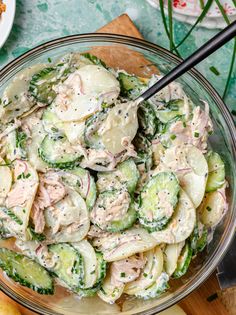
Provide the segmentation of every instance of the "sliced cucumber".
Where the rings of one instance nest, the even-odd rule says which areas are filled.
[[[169,279],[169,276],[166,274],[168,273],[163,272],[156,280],[151,286],[143,290],[134,295],[139,298],[147,299],[156,298],[158,297],[166,291],[169,287],[168,283]]]
[[[33,75],[29,84],[29,91],[30,93],[36,100],[37,101],[47,105],[51,104],[55,97],[56,97],[56,93],[53,88],[54,86],[58,84],[62,81],[65,80],[67,75],[68,75],[69,71],[65,66],[64,64],[58,64],[57,66],[53,67],[48,67],[43,69],[37,73]]]
[[[54,292],[53,283],[52,279],[47,271],[40,265],[36,262],[29,258],[23,255],[10,250],[5,248],[0,248],[0,267],[5,271],[7,275],[15,281],[41,294],[53,294]]]
[[[178,181],[174,173],[170,172],[161,172],[151,178],[145,185],[141,193],[140,198],[140,206],[138,211],[139,215],[139,222],[146,228],[151,231],[160,230],[166,226],[170,219],[173,213],[178,200],[178,194],[180,189]]]
[[[137,108],[135,102],[129,102],[125,103],[118,103],[113,107],[109,110],[107,117],[101,127],[99,131],[102,139],[102,142],[107,150],[111,152],[114,156],[115,155],[127,149],[127,144],[129,147],[129,142],[132,142],[137,132],[138,128]]]
[[[187,242],[183,248],[181,252],[179,258],[178,256],[177,266],[172,276],[174,278],[179,278],[183,276],[187,271],[191,261],[192,257],[192,249],[188,242]]]
[[[140,228],[132,228],[119,233],[111,234],[104,238],[100,238],[98,241],[94,240],[93,245],[98,247],[103,252],[103,256],[106,261],[110,262],[120,260],[128,257],[138,253],[147,251],[155,247],[157,243],[156,239],[151,235],[144,229]]]
[[[89,53],[82,53],[81,56],[86,58],[87,59],[93,64],[97,65],[102,66],[105,68],[107,68],[106,64],[100,59],[94,55],[93,55]]]
[[[144,259],[146,259],[146,263],[139,277],[139,278],[134,281],[130,282],[125,285],[124,293],[131,295],[138,294],[139,292],[144,290],[150,287],[157,279],[161,274],[163,269],[163,254],[161,249],[157,245],[157,247],[151,250],[144,253]]]
[[[99,192],[102,192],[109,189],[120,189],[125,186],[126,186],[130,194],[133,194],[135,190],[139,177],[140,176],[137,168],[135,163],[134,163],[133,159],[129,159],[119,164],[118,164],[115,171],[108,172],[98,173],[98,180],[96,183]]]
[[[135,207],[131,200],[129,193],[123,189],[118,190],[113,190],[105,191],[100,194],[97,199],[94,207],[91,213],[91,221],[95,224],[99,226],[100,228],[109,232],[118,232],[130,228],[135,222],[137,217]]]
[[[184,246],[185,242],[179,242],[181,243],[171,244],[167,244],[165,248],[164,255],[164,268],[167,274],[170,276],[173,274],[177,267],[178,259],[180,255],[181,251]]]
[[[102,284],[101,288],[100,289],[97,293],[99,297],[100,298],[104,301],[110,304],[112,304],[122,295],[124,288],[124,284],[122,283],[121,282],[119,286],[117,286],[113,284],[110,272],[108,272],[108,273]]]
[[[194,257],[198,252],[199,252],[203,251],[207,244],[208,231],[207,227],[200,222],[200,220],[198,220],[191,235],[189,239],[191,248],[192,248],[192,253]]]
[[[118,79],[120,83],[121,91],[121,96],[128,97],[131,99],[133,99],[141,94],[147,87],[147,86],[144,81],[136,76],[127,74],[122,72],[120,72],[118,76]]]
[[[96,276],[96,282],[92,288],[84,289],[76,289],[75,293],[76,293],[81,297],[90,297],[95,295],[97,291],[101,288],[102,282],[106,275],[106,263],[103,258],[102,254],[98,252],[96,252],[97,261]]]
[[[181,186],[189,196],[193,203],[196,208],[199,206],[204,196],[206,184],[208,173],[208,167],[207,162],[203,154],[199,149],[192,145],[185,144],[178,146],[172,147],[166,150],[165,153],[161,159],[165,166],[176,172],[178,178]]]
[[[25,240],[27,239],[27,229],[31,210],[35,197],[38,187],[38,175],[35,169],[31,166],[29,162],[25,161],[16,160],[13,164],[13,177],[15,181],[10,190],[7,197],[5,202],[5,206],[6,212],[9,218],[4,224],[7,230],[11,231],[11,234],[16,237]],[[14,202],[15,195],[24,189],[28,191],[27,199],[19,202],[19,205]],[[22,168],[28,170],[19,174],[18,173]]]
[[[100,149],[104,148],[101,137],[100,136],[98,133],[98,131],[102,124],[105,119],[106,119],[108,110],[106,109],[97,113],[96,113],[92,116],[86,120],[84,132],[84,139],[85,143],[88,147],[96,149]]]
[[[207,157],[208,168],[209,172],[207,181],[206,186],[206,192],[209,192],[214,191],[221,187],[224,184],[225,180],[225,168],[224,163],[219,154],[212,151],[208,153],[206,159]]]
[[[89,214],[84,200],[77,192],[67,188],[67,196],[57,203],[54,207],[50,207],[44,210],[45,215],[46,227],[45,234],[48,240],[54,243],[71,242],[78,242],[82,240],[87,234],[89,230],[90,226]]]
[[[25,69],[21,71],[16,75],[12,81],[6,88],[3,94],[2,99],[2,103],[0,107],[0,118],[1,124],[5,124],[13,120],[18,117],[27,112],[35,105],[35,101],[30,98],[27,92],[29,82],[32,76],[46,66],[42,64],[36,64]]]
[[[82,256],[75,248],[68,244],[62,243],[64,244],[57,244],[49,245],[48,249],[50,253],[54,254],[55,260],[55,266],[51,270],[57,277],[71,289],[83,288],[84,284],[84,264]]]
[[[226,212],[227,208],[227,204],[222,192],[218,190],[217,191],[211,192],[206,194],[204,199],[198,210],[200,215],[200,219],[202,223],[208,227],[213,227],[217,225],[222,219]]]
[[[147,102],[144,102],[139,106],[138,111],[138,115],[139,127],[146,136],[150,139],[152,139],[155,134],[157,130],[157,126],[158,122],[156,117],[155,112],[151,104]]]
[[[172,120],[173,119],[177,116],[180,116],[184,114],[184,100],[182,99],[175,99],[177,100],[172,100],[170,101],[166,104],[165,105],[164,109],[156,110],[156,114],[160,121],[165,124]]]
[[[196,221],[196,211],[190,199],[186,193],[181,189],[180,191],[178,204],[170,221],[165,229],[151,233],[152,236],[156,238],[156,240],[159,244],[162,243],[172,244],[175,243],[179,243],[187,239],[191,234],[194,228]]]
[[[84,265],[84,283],[83,288],[85,289],[93,287],[95,285],[97,278],[96,272],[97,268],[97,257],[94,249],[90,243],[86,240],[83,240],[78,243],[72,243],[72,246],[79,252],[82,257]]]
[[[43,126],[46,132],[49,133],[58,133],[61,131],[63,131],[63,123],[58,117],[55,113],[51,105],[44,110],[42,117],[42,120]]]
[[[64,183],[71,187],[75,190],[85,199],[88,210],[91,210],[95,203],[97,195],[97,191],[96,186],[94,179],[90,174],[89,171],[86,170],[77,166],[77,167],[72,170],[69,170],[63,173],[61,178]]]
[[[78,164],[82,157],[81,152],[75,149],[69,142],[66,137],[62,136],[53,136],[47,135],[43,140],[39,148],[39,154],[43,161],[47,163],[50,166],[55,168],[64,169],[70,169],[74,167]]]

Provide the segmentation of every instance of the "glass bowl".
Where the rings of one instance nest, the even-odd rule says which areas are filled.
[[[220,97],[210,84],[200,73],[193,69],[178,80],[183,86],[186,93],[191,97],[195,104],[202,104],[201,100],[208,101],[211,111],[211,116],[214,126],[215,132],[211,139],[210,145],[223,156],[226,163],[227,179],[229,183],[228,194],[229,209],[221,224],[217,226],[212,240],[205,251],[193,261],[187,274],[179,280],[171,282],[171,289],[159,298],[146,301],[134,298],[124,299],[115,305],[108,305],[96,297],[79,300],[76,296],[70,294],[64,289],[57,287],[55,296],[42,296],[9,280],[4,274],[0,274],[0,287],[4,292],[17,301],[32,310],[41,314],[47,315],[66,314],[64,315],[87,314],[154,314],[178,302],[204,282],[216,267],[226,252],[234,235],[236,216],[235,208],[236,186],[236,169],[235,162],[236,132],[232,118],[226,106]],[[101,58],[110,66],[119,68],[148,78],[153,73],[159,71],[163,74],[167,73],[181,61],[175,55],[160,47],[146,41],[124,36],[108,34],[85,34],[65,37],[57,39],[41,45],[22,55],[0,70],[0,96],[4,89],[19,71],[36,63],[47,63],[49,59],[55,60],[66,53],[74,51],[82,52],[89,51]]]

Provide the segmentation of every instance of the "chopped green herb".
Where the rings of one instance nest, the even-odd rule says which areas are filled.
[[[147,273],[143,273],[143,276],[146,277],[149,275]]]
[[[209,68],[211,72],[212,72],[217,76],[221,75],[220,74],[220,72],[213,66],[212,66]]]
[[[19,99],[18,95],[14,95],[14,97],[17,101]]]
[[[170,136],[171,140],[172,140],[176,139],[176,135],[173,134]]]
[[[52,60],[49,56],[48,61],[50,64],[52,61]]]
[[[183,123],[183,127],[186,128],[186,125],[187,127],[185,120]]]
[[[11,104],[13,102],[11,100],[7,102],[6,101],[5,99],[3,102],[3,107],[5,108]]]
[[[95,274],[95,270],[94,269],[91,273],[90,271],[90,274]]]
[[[208,206],[206,208],[208,212],[209,210],[209,213],[212,209],[212,208]]]
[[[123,277],[125,277],[126,276],[125,272],[121,272],[120,276]]]
[[[198,138],[199,136],[199,132],[194,132],[194,137]]]

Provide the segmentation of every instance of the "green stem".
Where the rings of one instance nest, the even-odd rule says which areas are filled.
[[[160,8],[161,15],[165,31],[169,40],[171,41],[170,34],[169,30],[168,29],[167,23],[165,15],[164,7],[164,3],[163,0],[159,0]],[[180,54],[177,49],[176,50],[175,44],[173,41],[172,44],[173,49],[177,55],[181,58],[182,58]]]
[[[228,74],[225,87],[222,98],[225,99],[229,86],[230,81],[234,66],[235,61],[236,49],[236,39],[234,39],[234,45],[233,52],[231,60]],[[229,26],[230,22],[230,21],[227,15],[224,10],[224,9],[219,0],[215,0],[216,3],[224,19]]]
[[[190,29],[183,39],[176,45],[176,49],[177,48],[183,44],[183,43],[189,36],[198,24],[203,20],[210,8],[213,2],[213,0],[208,0],[205,6],[200,15],[194,24]]]
[[[201,9],[203,10],[204,8],[204,0],[199,0]]]
[[[170,43],[170,51],[173,51],[173,26],[172,11],[172,1],[170,0],[168,0],[168,11],[169,23],[169,27]]]

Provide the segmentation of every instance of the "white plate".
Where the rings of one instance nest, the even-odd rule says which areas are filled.
[[[173,0],[173,16],[177,19],[184,22],[192,24],[196,22],[198,16],[201,14],[202,10],[200,7],[200,0]],[[225,28],[226,24],[221,14],[217,5],[213,2],[206,16],[200,25],[207,28]],[[231,21],[236,20],[236,9],[233,3],[233,0],[220,0],[220,2],[228,16]],[[153,7],[159,8],[159,0],[147,0]],[[165,12],[167,13],[168,2],[165,0],[164,3]],[[206,0],[204,1],[206,4]]]
[[[3,0],[3,3],[6,4],[6,12],[3,12],[0,18],[0,48],[1,48],[7,39],[9,35],[12,28],[15,14],[16,2],[15,0]]]

